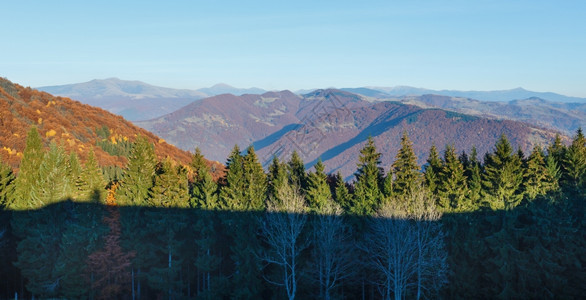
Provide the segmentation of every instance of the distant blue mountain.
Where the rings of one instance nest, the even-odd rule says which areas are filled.
[[[417,88],[406,86],[399,86],[395,87],[369,87],[350,89],[346,89],[362,95],[371,97],[384,98],[384,95],[392,97],[413,96],[419,96],[429,94],[440,95],[454,97],[469,98],[484,101],[490,101],[507,102],[515,100],[521,100],[531,98],[539,98],[553,102],[572,103],[586,103],[586,98],[575,97],[567,96],[551,92],[538,92],[526,90],[522,88],[517,88],[508,90],[486,91],[469,91],[447,90],[436,90]],[[383,95],[377,96],[371,96],[376,94],[372,91],[378,91],[383,93]]]

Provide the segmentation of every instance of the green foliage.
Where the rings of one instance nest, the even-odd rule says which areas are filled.
[[[125,140],[116,140],[114,143],[110,138],[111,134],[109,128],[105,125],[101,128],[96,128],[96,133],[99,138],[96,142],[96,146],[100,147],[103,150],[107,153],[114,156],[118,156],[129,157],[132,151],[133,143],[129,141]]]
[[[88,158],[83,168],[79,177],[78,184],[81,200],[96,203],[104,203],[106,196],[106,182],[103,175],[101,170],[97,162],[93,149],[89,153]]]
[[[191,206],[209,210],[218,209],[218,189],[217,185],[213,180],[200,149],[196,147],[195,153],[192,157],[191,166],[195,173],[194,181],[191,187]]]
[[[309,173],[308,178],[308,185],[306,195],[307,200],[310,211],[317,213],[322,213],[325,208],[328,204],[328,201],[331,201],[332,197],[331,193],[330,188],[327,182],[327,176],[324,171],[325,167],[320,158],[314,166],[315,172]]]
[[[349,212],[351,207],[352,202],[352,196],[349,191],[348,187],[343,178],[340,172],[335,175],[336,180],[334,200],[345,212]]]
[[[155,176],[156,158],[153,145],[149,143],[145,137],[138,137],[132,149],[128,164],[125,170],[119,187],[117,190],[117,200],[119,205],[136,205],[143,206],[147,205],[150,190],[153,186]]]
[[[555,162],[553,159],[550,159],[549,168],[547,167],[542,150],[539,146],[535,146],[526,163],[523,184],[524,193],[527,199],[532,200],[538,196],[542,196],[549,192],[557,189],[558,185],[556,174],[555,175],[557,166],[554,166]],[[554,174],[550,174],[550,170],[555,173]]]
[[[288,164],[290,180],[290,183],[299,187],[303,191],[307,186],[307,176],[305,168],[303,161],[297,152],[294,150]]]
[[[15,181],[15,188],[13,197],[10,208],[16,210],[32,209],[40,207],[38,205],[40,200],[38,199],[40,192],[38,183],[40,180],[40,165],[43,160],[44,152],[41,138],[36,128],[32,126],[27,135],[26,146],[23,153],[23,157],[20,164],[19,174]]]
[[[440,179],[439,176],[442,169],[442,162],[439,156],[435,143],[430,149],[429,156],[427,160],[427,165],[425,166],[424,175],[425,183],[428,189],[432,193],[436,193],[438,185]]]
[[[453,211],[472,211],[474,208],[472,204],[465,200],[468,193],[466,178],[464,174],[464,167],[458,158],[457,158],[455,149],[453,146],[447,145],[444,154],[444,158],[439,175],[438,187],[437,192],[439,200],[439,205],[444,212]]]
[[[353,203],[350,211],[354,214],[362,216],[373,215],[376,210],[382,201],[383,195],[381,191],[381,187],[384,175],[379,163],[381,163],[380,158],[381,154],[377,152],[373,138],[369,137],[366,144],[360,152],[358,167],[356,174],[355,172],[356,179]]]
[[[414,152],[412,143],[409,139],[406,130],[401,137],[401,147],[392,166],[393,173],[395,177],[394,184],[394,190],[396,195],[401,196],[406,196],[418,186],[419,186],[422,180],[422,176],[420,172],[420,168],[417,162],[417,158]]]
[[[483,177],[482,179],[484,199],[484,205],[494,210],[501,209],[511,209],[518,205],[522,198],[522,193],[521,186],[523,178],[523,172],[521,159],[517,154],[513,152],[511,145],[505,135],[502,135],[497,142],[493,153],[487,153],[485,157],[485,163]]]
[[[12,171],[10,167],[6,165],[0,160],[0,211],[9,206],[10,197],[14,194],[14,184],[15,176]]]

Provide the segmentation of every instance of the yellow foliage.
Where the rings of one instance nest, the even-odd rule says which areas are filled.
[[[160,144],[165,142],[165,140],[163,139],[159,139],[158,143]]]
[[[3,150],[7,151],[9,155],[13,155],[18,153],[17,151],[12,149],[8,147],[5,147],[4,145]]]
[[[14,136],[19,137],[21,136],[17,133],[13,133]]]
[[[17,152],[16,156],[17,155],[19,157],[21,157],[23,154],[21,152]]]
[[[116,136],[114,135],[112,136],[111,137],[111,143],[113,144],[117,144]]]
[[[74,139],[67,139],[67,141],[69,145],[70,146],[74,146],[76,143]]]
[[[41,114],[41,111],[38,109],[36,110],[37,114]]]
[[[56,131],[52,129],[48,131],[47,131],[45,135],[47,136],[45,137],[52,137],[56,135]]]
[[[38,122],[37,120],[38,124],[42,124],[43,119],[42,118],[38,118]]]
[[[68,137],[69,135],[70,134],[65,132],[61,134],[61,137]]]
[[[123,139],[124,141],[128,141],[128,137],[124,136]]]

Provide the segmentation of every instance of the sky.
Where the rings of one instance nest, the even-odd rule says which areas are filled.
[[[22,85],[34,87],[75,83],[112,77],[128,80],[138,80],[165,87],[195,89],[225,83],[241,88],[258,87],[269,90],[325,88],[329,87],[394,86],[404,85],[431,89],[476,90],[501,90],[521,87],[535,91],[549,91],[577,97],[586,97],[586,1],[497,0],[487,1],[391,1],[279,1],[120,1],[42,1],[5,1],[2,5],[0,52],[0,76]]]

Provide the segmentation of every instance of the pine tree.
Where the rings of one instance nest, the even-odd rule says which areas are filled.
[[[245,182],[243,164],[243,158],[240,153],[239,145],[235,145],[230,155],[226,164],[226,171],[224,180],[225,184],[220,191],[220,197],[222,202],[221,207],[228,210],[244,210],[244,198]]]
[[[409,139],[406,130],[401,139],[401,147],[392,165],[393,173],[395,177],[394,188],[396,195],[401,196],[405,196],[415,189],[420,185],[422,178],[420,171],[420,168],[417,163],[417,158],[414,152],[412,143]]]
[[[432,194],[435,194],[438,186],[440,173],[442,169],[442,162],[440,158],[435,144],[430,148],[429,156],[427,160],[427,165],[424,172],[425,183],[427,187]]]
[[[465,169],[466,180],[468,184],[468,188],[467,203],[471,206],[471,210],[473,211],[477,210],[480,204],[482,185],[481,175],[482,171],[480,162],[478,160],[476,147],[473,147],[469,158],[467,166]]]
[[[563,160],[564,175],[563,180],[565,184],[575,190],[580,189],[586,182],[586,139],[581,128],[579,128],[573,139],[572,144],[568,147]]]
[[[149,196],[149,190],[153,187],[156,163],[156,158],[153,145],[144,137],[138,137],[134,143],[130,156],[119,187],[117,190],[117,200],[120,205],[134,205],[143,206],[147,205],[147,200]]]
[[[257,157],[253,146],[249,146],[247,149],[247,153],[243,158],[243,169],[245,177],[245,183],[246,187],[244,200],[246,200],[245,209],[248,210],[259,211],[264,210],[267,190],[267,177]],[[304,172],[303,176],[305,176]]]
[[[219,204],[218,201],[217,185],[213,180],[200,149],[196,147],[195,153],[192,158],[191,167],[195,172],[195,175],[191,190],[191,206],[209,210],[217,209]]]
[[[464,173],[464,169],[459,159],[457,158],[455,149],[453,146],[447,145],[444,154],[444,161],[441,168],[439,179],[438,191],[439,201],[439,205],[443,211],[471,211],[474,207],[465,200],[468,193],[466,179]]]
[[[327,182],[327,176],[324,171],[325,167],[320,158],[318,162],[314,165],[315,171],[308,175],[308,185],[306,195],[307,200],[310,211],[318,213],[325,207],[332,197],[329,186]]]
[[[106,197],[106,183],[104,177],[96,159],[95,154],[92,147],[88,155],[88,158],[83,168],[79,177],[78,186],[81,198],[86,201],[94,203],[103,203]]]
[[[40,173],[39,173],[41,162],[43,161],[44,153],[42,141],[36,127],[31,127],[27,135],[26,145],[23,153],[23,157],[20,164],[18,177],[15,180],[15,188],[13,198],[11,202],[11,209],[18,210],[22,210],[40,208],[37,206],[40,200],[39,199],[39,187],[38,183],[40,179]]]
[[[3,163],[0,158],[0,211],[9,206],[10,206],[10,198],[14,192],[14,183],[15,177],[13,173],[11,168]]]
[[[380,160],[381,154],[377,152],[373,138],[369,137],[366,144],[360,152],[358,168],[357,172],[355,173],[356,179],[354,197],[353,203],[351,209],[351,213],[362,216],[372,215],[380,205],[382,201],[383,195],[381,191],[381,187],[383,182],[383,171],[380,165],[381,161]]]
[[[517,153],[513,153],[512,148],[504,133],[497,142],[493,153],[487,153],[485,159],[485,165],[482,182],[484,187],[485,205],[494,210],[501,209],[511,209],[518,205],[522,198],[521,186],[523,177],[522,163],[520,158]]]
[[[307,186],[307,177],[305,167],[303,161],[297,152],[294,150],[290,159],[288,163],[289,172],[290,176],[290,183],[296,185],[303,191],[304,191]]]
[[[342,207],[343,211],[347,213],[350,212],[352,196],[349,191],[348,187],[339,171],[336,175],[336,182],[334,199],[336,203],[337,203]]]
[[[526,169],[523,184],[523,188],[526,198],[530,200],[535,199],[537,196],[544,195],[549,191],[554,190],[557,185],[557,180],[554,175],[550,174],[545,162],[543,151],[539,146],[535,146],[526,163]]]
[[[183,260],[180,256],[180,248],[184,246],[185,239],[180,238],[180,234],[187,226],[187,217],[184,211],[178,208],[187,208],[189,204],[189,189],[186,169],[180,165],[175,166],[169,158],[159,164],[153,187],[150,192],[149,204],[155,208],[165,208],[163,209],[148,209],[145,214],[149,221],[146,226],[152,237],[149,241],[150,256],[154,258],[147,276],[150,286],[167,294],[168,299],[172,299],[181,295],[181,284],[180,277]]]
[[[280,162],[278,158],[275,155],[268,169],[268,198],[274,197],[273,198],[277,197],[277,189],[288,182],[288,173],[287,166]]]

